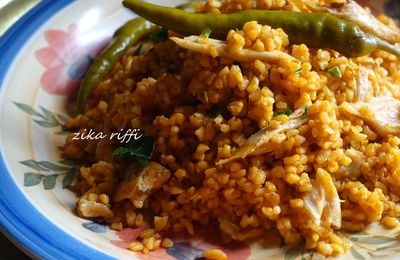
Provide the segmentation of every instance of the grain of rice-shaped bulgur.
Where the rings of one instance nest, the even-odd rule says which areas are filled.
[[[138,56],[128,52],[93,92],[84,113],[68,121],[65,127],[76,132],[90,129],[109,134],[125,129],[140,128],[144,134],[155,141],[154,151],[149,165],[142,167],[136,160],[126,160],[112,154],[117,148],[125,145],[116,139],[86,140],[72,140],[72,136],[67,138],[63,151],[64,158],[90,161],[89,167],[82,167],[73,189],[79,196],[76,212],[79,216],[107,223],[114,229],[150,225],[140,235],[140,239],[129,246],[131,250],[147,253],[160,247],[173,247],[173,241],[160,235],[165,231],[174,232],[183,231],[196,236],[196,226],[218,222],[220,231],[225,238],[241,241],[249,239],[267,237],[272,231],[279,232],[286,243],[295,243],[304,238],[307,249],[315,250],[327,256],[341,254],[347,251],[351,244],[335,230],[360,231],[372,222],[379,221],[387,228],[396,228],[400,214],[400,206],[397,202],[400,194],[400,122],[399,118],[400,104],[400,62],[393,56],[381,51],[357,58],[349,58],[329,49],[312,49],[303,44],[293,46],[283,30],[248,21],[241,30],[231,30],[224,42],[201,36],[186,40],[178,38],[157,44],[148,52]],[[252,8],[289,10],[294,7],[292,1],[222,1],[210,0],[198,10],[204,12],[228,12]],[[226,255],[218,249],[210,249],[206,254],[217,259],[225,259]],[[273,51],[280,54],[276,57],[266,55]]]

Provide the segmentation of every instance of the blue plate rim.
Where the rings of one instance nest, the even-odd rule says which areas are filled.
[[[0,150],[0,227],[2,231],[9,235],[25,250],[34,256],[43,259],[116,259],[108,254],[83,243],[58,227],[58,226],[49,220],[34,207],[16,185],[10,173],[7,169],[3,156]],[[77,0],[43,0],[28,12],[0,37],[0,90],[1,92],[4,80],[14,59],[30,37],[49,19],[58,12]]]

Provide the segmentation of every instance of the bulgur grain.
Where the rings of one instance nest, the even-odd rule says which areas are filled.
[[[128,247],[131,251],[142,251],[143,249],[143,244],[139,242],[135,241],[131,243],[130,243]]]
[[[397,228],[400,215],[398,196],[400,189],[400,138],[395,134],[382,135],[372,122],[377,112],[366,105],[361,106],[355,113],[349,113],[345,107],[360,102],[367,104],[373,97],[389,96],[398,101],[400,93],[395,86],[400,85],[400,62],[380,50],[360,58],[350,58],[329,49],[310,48],[304,44],[296,45],[290,44],[288,35],[281,29],[276,29],[250,21],[241,28],[230,30],[225,42],[232,52],[250,49],[257,51],[283,51],[299,60],[282,59],[277,65],[256,59],[250,62],[237,62],[229,58],[213,57],[182,49],[170,41],[159,43],[149,52],[138,56],[126,53],[111,72],[94,90],[84,113],[68,120],[65,126],[67,130],[83,133],[89,129],[110,133],[118,129],[140,128],[144,134],[155,139],[155,148],[151,159],[171,171],[171,177],[144,200],[143,191],[152,186],[150,181],[138,189],[134,185],[141,178],[136,175],[137,162],[128,162],[112,156],[114,150],[122,144],[114,140],[73,140],[72,136],[67,137],[63,150],[63,158],[89,162],[90,166],[80,167],[77,179],[71,187],[80,197],[76,206],[78,216],[89,218],[97,218],[115,230],[121,230],[125,227],[146,227],[140,234],[141,242],[132,242],[128,249],[146,254],[160,247],[169,248],[173,246],[172,240],[161,237],[162,232],[185,232],[195,236],[195,226],[219,222],[219,227],[229,239],[240,240],[247,238],[268,236],[273,228],[277,230],[286,243],[294,243],[304,238],[306,247],[327,256],[345,253],[350,247],[349,242],[337,235],[329,216],[316,216],[309,210],[311,194],[319,197],[312,202],[315,208],[321,207],[321,214],[328,214],[332,209],[327,206],[339,202],[340,230],[359,231],[374,221],[379,221],[387,228]],[[258,1],[248,0],[208,0],[197,11],[218,13],[231,12],[246,9],[293,10],[293,1],[277,0]],[[222,165],[216,165],[217,161],[231,157],[253,137],[263,129],[274,133],[267,141],[257,138],[257,147],[248,154]],[[293,122],[293,116],[275,112],[283,111],[300,111],[304,122],[299,127],[273,132],[281,126]],[[208,259],[227,259],[227,255],[219,249],[204,250],[204,257]],[[132,186],[124,191],[126,199],[117,202],[114,196],[117,190],[121,192],[124,182]],[[343,77],[333,77],[324,71],[337,66]],[[326,172],[330,179],[321,184],[317,180],[317,172]],[[326,4],[343,3],[344,0],[314,1]],[[218,116],[211,116],[208,109],[217,107]],[[200,41],[206,43],[210,40],[201,36]],[[317,192],[323,188],[330,192]]]
[[[226,260],[228,259],[227,256],[222,250],[218,249],[209,249],[204,251],[203,255],[206,259],[215,260]]]
[[[161,243],[161,246],[164,248],[169,248],[173,246],[173,242],[172,240],[168,238],[164,238]]]

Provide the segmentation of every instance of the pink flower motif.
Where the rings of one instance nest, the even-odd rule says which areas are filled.
[[[121,248],[126,249],[127,249],[130,243],[136,240],[139,236],[140,232],[144,230],[145,228],[146,227],[142,227],[140,228],[134,229],[130,228],[126,228],[122,230],[117,232],[117,234],[120,239],[121,240],[111,240],[111,243]]]
[[[47,46],[34,52],[37,60],[47,69],[41,77],[41,85],[43,90],[50,94],[59,95],[67,95],[73,93],[76,89],[88,68],[101,49],[104,47],[105,39],[90,39],[86,42],[82,41],[83,33],[79,32],[77,24],[72,23],[68,28],[67,31],[57,30],[45,30],[44,37],[49,46]]]
[[[196,229],[195,236],[193,237],[186,234],[165,234],[166,236],[171,238],[174,242],[174,247],[166,249],[161,248],[151,252],[147,255],[140,253],[135,253],[137,257],[143,260],[150,260],[161,259],[165,260],[188,259],[193,259],[202,258],[204,250],[218,248],[225,252],[230,260],[245,260],[250,256],[251,252],[249,245],[243,242],[232,242],[228,244],[223,244],[217,228],[212,228],[198,227]],[[127,228],[116,233],[121,240],[112,240],[111,243],[123,249],[128,249],[129,244],[134,241],[136,241],[141,231],[148,227],[142,227],[137,229]]]
[[[111,243],[119,247],[124,249],[128,249],[129,244],[133,242],[133,241],[137,241],[137,239],[139,236],[140,232],[147,228],[149,226],[146,226],[135,229],[129,228],[126,228],[118,232],[117,233],[117,234],[120,239],[121,240],[112,240]],[[165,249],[161,248],[159,249],[151,252],[147,255],[145,255],[141,253],[136,253],[139,258],[143,260],[159,259],[168,260],[175,260],[175,258],[168,255]]]
[[[200,226],[196,231],[196,236],[189,239],[189,243],[194,246],[200,248],[204,250],[217,248],[222,250],[227,255],[229,260],[246,260],[250,256],[251,252],[249,245],[245,242],[233,241],[228,244],[224,244],[220,235],[219,228],[215,227],[216,228],[202,227]]]

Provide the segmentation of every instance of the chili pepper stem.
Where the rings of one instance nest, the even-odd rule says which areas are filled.
[[[396,57],[400,57],[400,48],[399,48],[394,45],[388,43],[388,42],[378,39],[377,40],[377,45],[379,49],[383,50],[392,54],[396,56]]]

